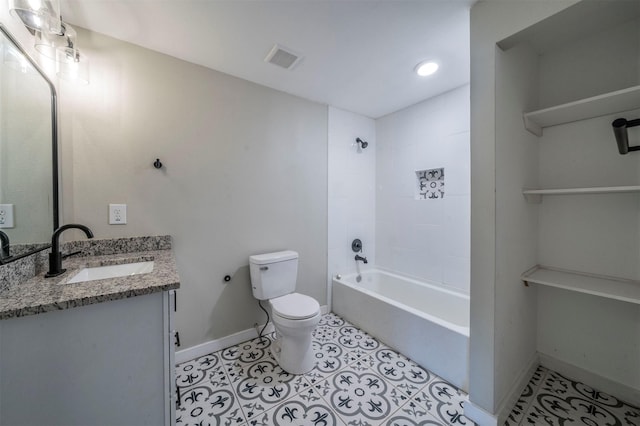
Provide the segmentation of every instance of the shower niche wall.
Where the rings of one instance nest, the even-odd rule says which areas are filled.
[[[640,119],[640,2],[618,1],[608,2],[584,2],[500,42],[496,63],[496,193],[497,275],[511,281],[506,298],[517,303],[496,306],[514,320],[531,322],[537,357],[541,364],[633,403],[640,401],[640,167],[640,152],[619,153],[611,124],[617,118]],[[630,145],[640,145],[640,127],[628,131]]]

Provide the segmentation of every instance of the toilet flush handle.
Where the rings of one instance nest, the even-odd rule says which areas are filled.
[[[261,271],[265,271],[269,269],[268,266],[263,266],[259,268]]]

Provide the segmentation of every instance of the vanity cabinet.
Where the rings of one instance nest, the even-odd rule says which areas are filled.
[[[175,307],[175,292],[171,290],[73,308],[4,320],[0,321],[0,425],[170,425],[175,423],[174,335],[173,314]]]

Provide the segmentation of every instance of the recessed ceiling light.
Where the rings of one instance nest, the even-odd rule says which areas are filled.
[[[436,72],[439,67],[440,66],[436,63],[431,61],[426,61],[418,64],[415,68],[416,73],[420,76],[427,76],[432,74]]]

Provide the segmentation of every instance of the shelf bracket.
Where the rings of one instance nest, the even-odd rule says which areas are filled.
[[[538,194],[533,194],[525,192],[529,189],[525,188],[523,190],[523,195],[528,203],[537,204],[541,204],[542,200],[542,195]]]
[[[526,114],[524,114],[523,117],[524,125],[527,130],[533,134],[539,137],[541,137],[543,134],[542,126],[533,120]]]
[[[533,273],[540,268],[540,266],[536,264],[536,265],[530,268],[526,271],[521,274],[521,279],[525,287],[529,287],[529,285],[528,276]]]

